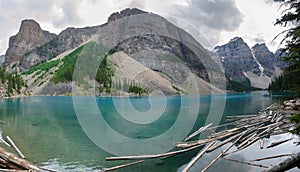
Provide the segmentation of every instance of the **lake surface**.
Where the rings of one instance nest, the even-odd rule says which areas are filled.
[[[227,115],[236,115],[256,113],[260,110],[274,103],[279,103],[290,97],[286,96],[280,96],[262,97],[267,92],[254,92],[250,93],[206,96],[198,98],[192,98],[176,96],[164,97],[130,97],[107,97],[95,98],[83,97],[79,98],[65,97],[30,97],[6,99],[0,99],[0,131],[3,137],[9,135],[25,155],[27,159],[39,165],[62,171],[93,171],[126,163],[129,161],[107,162],[104,158],[116,155],[131,155],[143,153],[163,153],[173,148],[174,142],[179,142],[191,132],[208,123],[213,122],[223,123]],[[166,159],[160,159],[148,160],[141,164],[123,169],[118,171],[179,171],[196,155],[199,150],[195,150],[187,153]],[[292,152],[297,151],[291,141],[273,149],[261,151],[257,149],[258,145],[254,144],[242,153],[234,154],[232,158],[248,161],[258,156],[262,157],[283,151]],[[223,172],[230,171],[260,171],[261,169],[219,160],[209,171],[216,171],[222,169]],[[216,155],[218,151],[205,155],[191,171],[198,171],[206,166]],[[273,137],[265,142],[269,143],[274,140],[294,136],[287,134]],[[2,147],[9,149],[4,144],[0,143]],[[267,161],[268,165],[274,161]]]

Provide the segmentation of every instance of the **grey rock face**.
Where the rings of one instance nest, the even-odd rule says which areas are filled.
[[[261,64],[264,69],[263,73],[269,77],[271,77],[273,75],[275,68],[274,70],[274,66],[277,61],[277,60],[275,56],[272,52],[270,52],[267,46],[263,43],[264,44],[257,44],[253,47],[252,48],[253,54],[257,59],[260,64]]]
[[[190,49],[180,42],[171,38],[164,36],[147,34],[145,35],[141,35],[127,39],[117,45],[114,49],[116,51],[123,51],[127,54],[133,57],[138,61],[146,66],[152,70],[162,72],[168,74],[175,81],[180,83],[184,82],[185,78],[187,77],[186,68],[184,64],[190,69],[194,72],[200,77],[207,81],[208,81],[208,74],[204,66],[196,55]]]
[[[119,12],[114,13],[110,15],[107,22],[108,24],[113,22],[122,18],[127,17],[132,15],[143,14],[147,13],[147,12],[140,10],[136,8],[127,8],[123,10],[119,13]]]
[[[48,42],[53,39],[56,35],[43,30],[42,30],[40,26],[36,21],[32,20],[23,20],[21,24],[21,26],[17,35],[10,37],[9,42],[9,47],[7,51],[6,50],[6,55],[5,64],[10,64],[14,62],[18,62],[21,58],[22,56],[36,47],[40,46]]]
[[[215,48],[216,52],[220,59],[225,69],[225,73],[232,79],[237,80],[244,80],[244,73],[242,72],[246,72],[250,71],[256,74],[260,73],[258,66],[259,67],[252,55],[251,49],[249,47],[243,40],[242,38],[238,37],[236,37],[226,44],[221,46],[218,46]]]
[[[84,42],[91,38],[93,34],[95,34],[101,26],[96,26],[98,27],[75,28],[68,28],[60,33],[60,34],[53,39],[49,42],[41,46],[34,49],[26,54],[21,58],[20,63],[21,67],[26,70],[31,68],[36,65],[49,60],[70,49],[76,48]]]
[[[267,77],[270,82],[272,77],[278,75],[278,70],[276,73],[275,67],[279,67],[282,71],[288,65],[280,60],[280,53],[278,50],[274,55],[268,48],[264,43],[260,44],[257,44],[250,49],[248,45],[244,42],[242,38],[236,37],[226,44],[221,46],[217,46],[215,49],[216,53],[221,61],[224,68],[225,68],[225,72],[228,77],[233,80],[237,80],[244,81],[248,79],[254,80],[253,76],[249,78],[246,73],[251,72],[255,74],[257,79],[261,79],[265,82]],[[268,83],[265,83],[266,87]]]
[[[42,95],[62,95],[71,94],[72,92],[72,84],[70,83],[59,83],[57,84],[49,83],[46,87],[41,90],[39,94]]]

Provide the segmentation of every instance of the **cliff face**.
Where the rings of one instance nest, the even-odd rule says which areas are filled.
[[[57,36],[49,42],[40,47],[33,49],[23,56],[20,61],[21,69],[26,70],[31,68],[36,65],[49,60],[68,50],[73,49],[79,46],[89,40],[93,35],[97,34],[101,28],[105,27],[106,23],[105,25],[91,27],[79,28],[74,28],[70,27],[63,31]],[[148,13],[135,8],[131,9],[128,8],[122,11],[114,13],[109,16],[107,23],[108,24],[125,17],[138,14],[144,14]]]
[[[249,47],[243,40],[242,38],[236,37],[228,42],[227,44],[220,46],[215,47],[216,52],[220,59],[225,69],[225,74],[226,72],[227,76],[234,80],[244,80],[244,72],[248,72],[249,71],[254,73],[257,74],[260,72],[258,68],[259,66],[256,62],[252,55],[251,49]]]
[[[6,59],[5,60],[5,64],[9,64],[20,61],[20,60],[22,56],[36,47],[40,46],[48,42],[53,39],[56,35],[48,32],[41,29],[40,25],[35,21],[33,20],[23,20],[20,27],[19,31],[16,35],[9,38],[9,47],[5,55]]]
[[[273,77],[278,76],[285,66],[286,68],[286,64],[280,60],[279,53],[273,54],[268,48],[265,44],[257,44],[251,48],[246,44],[242,38],[236,37],[231,40],[226,44],[216,47],[215,50],[216,53],[222,62],[226,74],[229,78],[233,80],[244,81],[250,80],[250,84],[255,87],[264,89],[267,88]]]
[[[112,14],[108,17],[107,24],[109,24],[113,22],[122,18],[127,17],[134,15],[141,14],[146,14],[147,12],[140,10],[136,8],[131,8],[133,9],[127,8],[125,9],[120,12],[116,12]]]
[[[99,27],[97,25],[97,27],[75,28],[68,28],[60,33],[60,34],[50,41],[45,44],[30,51],[26,54],[20,59],[20,65],[22,70],[27,70],[41,63],[49,60],[68,50],[76,48],[89,39],[96,33]]]

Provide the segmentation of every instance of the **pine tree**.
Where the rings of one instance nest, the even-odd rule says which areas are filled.
[[[284,60],[289,63],[289,67],[285,69],[284,74],[278,81],[280,83],[276,85],[280,85],[283,86],[281,89],[287,88],[292,91],[295,91],[298,97],[300,96],[300,0],[274,0],[283,4],[281,5],[286,7],[283,14],[280,19],[277,20],[276,24],[286,27],[290,24],[294,27],[287,30],[284,40],[286,41],[285,49],[284,47],[283,52],[285,52],[289,55],[283,57]],[[291,117],[290,121],[297,124],[297,127],[291,132],[300,135],[300,114],[296,114]],[[287,86],[282,85],[286,84]]]
[[[278,18],[275,24],[278,25],[285,27],[292,25],[293,27],[285,31],[285,37],[283,41],[284,42],[285,40],[285,48],[281,50],[287,54],[287,55],[283,57],[283,60],[289,63],[290,67],[286,68],[283,77],[286,77],[280,79],[274,82],[281,82],[282,85],[284,80],[286,85],[287,83],[288,85],[289,91],[293,91],[298,95],[296,96],[300,96],[300,0],[275,0],[275,2],[280,2],[282,3],[282,7],[286,7],[283,14],[279,20]],[[280,83],[276,84],[280,85]],[[285,90],[280,90],[283,91]]]

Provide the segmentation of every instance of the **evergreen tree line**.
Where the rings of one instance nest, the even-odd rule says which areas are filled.
[[[295,26],[285,31],[285,37],[283,43],[285,40],[285,48],[282,49],[283,54],[288,54],[281,58],[288,63],[289,67],[285,69],[284,73],[270,84],[269,90],[274,91],[290,91],[295,92],[297,96],[300,96],[300,0],[276,0],[274,1],[282,3],[282,7],[286,8],[283,13],[283,14],[279,20],[278,18],[275,24],[285,27]]]
[[[297,97],[300,97],[300,0],[273,0],[276,2],[280,2],[285,9],[280,19],[277,19],[276,25],[280,25],[285,27],[290,26],[293,27],[285,31],[285,37],[283,41],[285,41],[285,47],[283,50],[284,53],[287,53],[287,55],[283,57],[283,60],[287,62],[290,66],[286,68],[283,74],[272,83],[269,88],[270,90],[283,91],[291,91],[295,92]],[[292,133],[300,135],[300,114],[294,114],[290,119],[291,122],[297,124],[295,129],[292,132]]]
[[[137,83],[133,81],[129,82],[131,81],[129,81],[126,78],[122,79],[114,80],[112,83],[112,88],[116,90],[121,90],[125,92],[137,94],[140,95],[149,93],[146,91],[148,90],[143,89],[140,85],[140,83]]]
[[[24,81],[19,74],[15,73],[16,74],[7,73],[5,69],[0,67],[0,76],[1,84],[6,87],[8,97],[9,95],[10,97],[13,93],[13,90],[17,91],[19,94],[21,91],[22,87],[27,87],[26,83]]]

